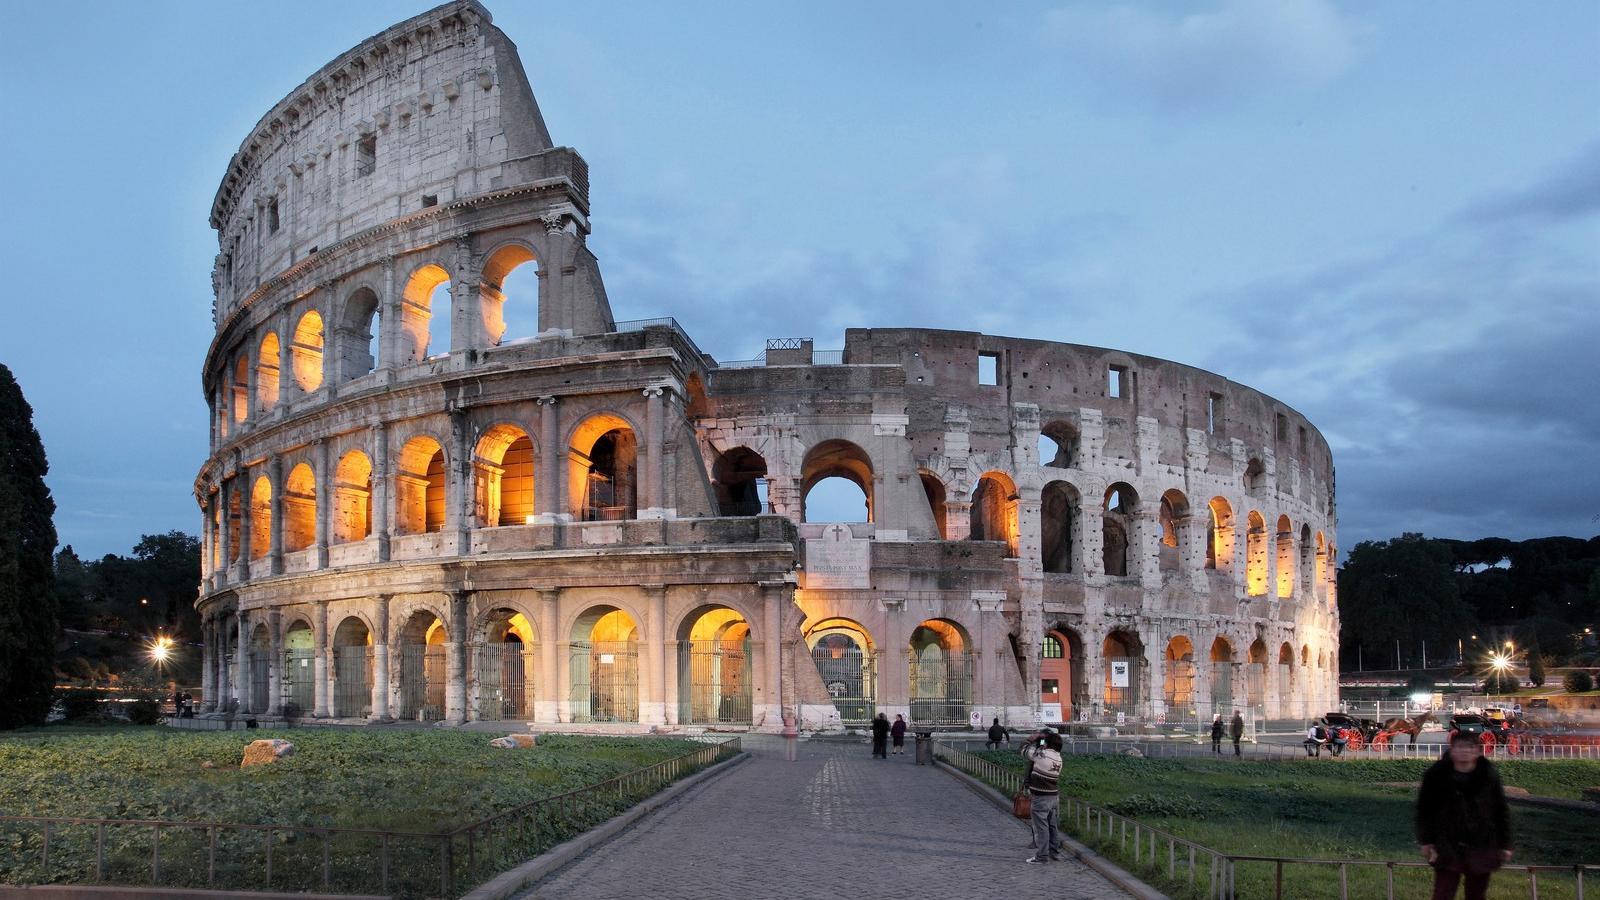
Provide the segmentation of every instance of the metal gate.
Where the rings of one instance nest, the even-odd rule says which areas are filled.
[[[249,654],[249,670],[251,686],[250,695],[251,702],[250,709],[253,713],[262,714],[268,712],[270,700],[270,664],[272,656],[270,650],[252,649]]]
[[[532,648],[514,640],[502,643],[487,643],[476,646],[475,676],[477,687],[477,715],[480,720],[498,720],[532,717],[527,708],[530,663],[533,659]]]
[[[876,658],[853,643],[845,648],[831,648],[820,641],[812,650],[812,657],[821,678],[844,724],[864,725],[869,723],[875,714]]]
[[[314,710],[315,695],[314,678],[314,651],[309,649],[287,651],[284,658],[285,704],[284,715],[310,715]]]
[[[752,697],[749,643],[748,638],[735,646],[714,640],[681,642],[679,695],[680,721],[695,724],[749,724],[752,720]]]
[[[637,645],[633,642],[574,642],[571,646],[570,669],[571,681],[570,706],[572,722],[636,722],[638,718],[638,696]]]
[[[443,645],[405,644],[399,648],[399,679],[400,693],[397,717],[404,720],[437,721],[443,719],[445,702],[445,649]]]
[[[370,714],[372,686],[372,649],[366,646],[343,646],[334,648],[335,672],[335,701],[334,716],[344,718],[364,717]]]
[[[951,725],[968,725],[968,706],[971,695],[971,670],[970,659],[965,652],[919,657],[914,651],[909,654],[911,698],[910,710],[912,722],[916,724]]]

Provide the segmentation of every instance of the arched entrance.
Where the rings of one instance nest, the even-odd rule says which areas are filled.
[[[1214,641],[1210,650],[1211,672],[1210,684],[1211,701],[1214,714],[1228,715],[1233,705],[1233,690],[1234,658],[1231,644],[1224,638],[1219,636]]]
[[[827,619],[809,629],[806,636],[813,661],[843,724],[850,725],[867,725],[875,715],[876,657],[870,637],[858,623],[844,619]]]
[[[1164,656],[1163,695],[1169,716],[1181,716],[1192,719],[1194,705],[1193,686],[1195,675],[1194,650],[1192,642],[1186,636],[1180,635],[1172,638],[1167,645]]]
[[[679,654],[679,722],[689,724],[747,724],[751,723],[752,691],[749,625],[739,613],[727,607],[708,607],[687,616],[677,635]]]
[[[1277,713],[1280,717],[1295,716],[1293,700],[1293,689],[1294,651],[1290,643],[1282,643],[1278,654],[1277,689]]]
[[[1107,713],[1123,712],[1131,716],[1137,715],[1143,700],[1140,683],[1143,649],[1142,643],[1137,635],[1129,631],[1119,629],[1109,633],[1103,642],[1102,655],[1104,668],[1103,703]]]
[[[476,718],[482,720],[531,719],[537,658],[533,625],[521,612],[507,608],[497,608],[488,613],[474,649],[475,656]]]
[[[912,633],[908,649],[911,722],[922,725],[965,725],[971,696],[971,660],[969,655],[970,641],[964,630],[957,624],[945,619],[930,619],[921,623]]]
[[[401,720],[438,721],[444,717],[446,670],[445,652],[446,632],[442,622],[432,611],[418,610],[410,615],[400,632],[398,654],[398,702],[395,715]]]
[[[267,627],[262,624],[257,624],[252,631],[249,655],[250,690],[250,710],[257,713],[266,713],[269,709],[272,654],[271,649],[271,640]]]
[[[334,716],[342,718],[367,717],[371,711],[373,656],[371,634],[365,623],[359,618],[350,615],[337,626],[334,637]]]
[[[1046,632],[1041,647],[1041,657],[1039,670],[1040,684],[1040,702],[1042,706],[1060,705],[1059,722],[1070,722],[1073,718],[1075,704],[1082,694],[1079,685],[1081,678],[1082,643],[1077,633],[1071,629],[1059,626]]]
[[[570,708],[572,722],[637,722],[639,716],[637,633],[636,624],[626,612],[611,606],[596,606],[587,611],[573,624],[570,657]]]
[[[293,718],[313,712],[315,703],[315,638],[310,625],[303,619],[298,619],[291,624],[284,637],[284,681],[285,689],[283,713],[286,717]]]
[[[1268,660],[1268,653],[1265,643],[1258,638],[1249,648],[1249,657],[1246,675],[1247,689],[1247,703],[1258,716],[1264,714],[1265,690]]]
[[[574,511],[582,521],[615,521],[635,518],[637,506],[637,442],[634,431],[624,419],[613,415],[596,415],[585,421],[574,433],[570,450],[569,495],[575,507]]]

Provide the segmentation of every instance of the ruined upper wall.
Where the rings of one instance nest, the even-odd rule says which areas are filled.
[[[552,143],[512,42],[492,24],[489,12],[473,0],[453,0],[368,38],[318,71],[265,114],[233,157],[213,203],[210,220],[220,240],[213,276],[219,325],[263,281],[343,238],[427,207],[518,184],[538,168],[507,165],[551,149]]]

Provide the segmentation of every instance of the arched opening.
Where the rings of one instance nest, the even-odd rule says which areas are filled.
[[[485,346],[498,346],[508,332],[506,309],[508,302],[524,324],[513,337],[534,335],[538,330],[538,267],[535,256],[529,248],[520,244],[508,244],[492,252],[484,261],[481,272],[482,280],[479,291],[482,328]]]
[[[1292,700],[1294,683],[1294,665],[1295,655],[1292,646],[1288,643],[1282,643],[1278,655],[1277,689],[1278,711],[1279,716],[1288,716],[1294,713]]]
[[[634,620],[625,612],[612,606],[597,606],[588,610],[574,623],[571,635],[570,676],[570,709],[572,722],[637,722],[639,713],[638,692],[637,629]]]
[[[1129,551],[1133,535],[1134,516],[1138,509],[1138,496],[1131,486],[1118,482],[1107,488],[1102,507],[1103,553],[1104,573],[1109,576],[1126,576],[1130,574]]]
[[[346,298],[343,316],[339,320],[337,335],[338,356],[343,379],[349,380],[366,375],[376,368],[380,359],[381,305],[377,296],[370,288],[362,287]]]
[[[1247,517],[1246,578],[1247,592],[1249,596],[1264,596],[1267,592],[1267,538],[1265,521],[1259,512],[1252,510]]]
[[[1304,592],[1307,597],[1314,596],[1312,580],[1314,561],[1314,551],[1312,533],[1309,524],[1303,524],[1299,534],[1298,549],[1299,561],[1296,578],[1297,582],[1296,593]]]
[[[1006,546],[1006,554],[1008,558],[1017,556],[1018,492],[1010,477],[1001,472],[988,472],[981,476],[972,496],[969,538],[973,540],[1003,542]]]
[[[1164,653],[1163,696],[1170,716],[1176,714],[1192,718],[1195,699],[1193,693],[1195,675],[1194,646],[1188,637],[1179,634],[1169,641]]]
[[[835,618],[821,621],[807,630],[806,637],[814,665],[844,725],[867,725],[875,715],[876,657],[870,637],[862,626],[852,620]]]
[[[1253,493],[1265,486],[1265,467],[1261,460],[1256,458],[1250,458],[1247,463],[1243,476],[1243,483],[1247,492]]]
[[[417,269],[408,280],[402,294],[400,331],[402,343],[399,363],[404,364],[420,363],[431,355],[448,354],[450,347],[451,299],[451,282],[449,273],[438,264],[429,264]]]
[[[1070,423],[1058,420],[1045,425],[1041,430],[1038,448],[1040,463],[1045,466],[1059,468],[1071,468],[1078,464],[1079,450],[1079,435],[1077,429]]]
[[[719,455],[713,466],[713,486],[720,516],[753,516],[765,513],[768,509],[767,465],[763,457],[747,447],[740,446],[731,448]]]
[[[236,425],[245,422],[249,414],[250,403],[249,390],[249,360],[242,355],[236,360],[232,371],[230,401],[233,421]]]
[[[919,479],[933,517],[939,539],[949,540],[948,521],[947,493],[943,482],[938,476],[926,470],[919,470]]]
[[[353,449],[340,458],[335,471],[333,519],[330,528],[333,543],[344,543],[362,540],[370,536],[372,519],[371,463],[366,453]]]
[[[284,673],[283,714],[291,719],[313,712],[315,700],[315,634],[306,619],[296,619],[289,624],[284,636]]]
[[[1123,712],[1131,716],[1137,715],[1143,700],[1140,683],[1143,667],[1143,646],[1138,634],[1118,628],[1107,635],[1102,645],[1102,656],[1104,667],[1103,702],[1107,713]]]
[[[1225,638],[1219,636],[1213,642],[1210,653],[1211,669],[1211,701],[1214,712],[1226,715],[1233,705],[1233,690],[1234,658],[1232,646]]]
[[[1234,536],[1235,532],[1232,509],[1229,503],[1223,497],[1214,497],[1208,504],[1208,526],[1205,568],[1225,572],[1232,571],[1234,551]]]
[[[315,477],[310,466],[304,462],[293,467],[286,479],[282,510],[284,518],[283,529],[284,552],[297,552],[307,549],[315,541],[316,523],[316,492]]]
[[[404,535],[431,533],[442,531],[445,516],[446,485],[444,452],[438,441],[428,436],[418,436],[411,439],[403,446],[396,462],[394,485],[395,524],[397,533]]]
[[[256,367],[256,409],[262,413],[270,412],[277,404],[280,388],[280,341],[275,332],[268,332],[260,344]]]
[[[1289,598],[1293,596],[1295,580],[1295,562],[1292,523],[1286,515],[1279,515],[1275,537],[1276,555],[1276,593],[1278,598]]]
[[[1315,553],[1314,590],[1321,591],[1321,587],[1327,581],[1328,548],[1322,532],[1318,531],[1315,536]]]
[[[1047,707],[1058,703],[1060,707],[1058,721],[1068,722],[1073,719],[1075,708],[1082,699],[1082,642],[1076,631],[1062,626],[1058,626],[1045,632],[1040,651],[1040,703]],[[1047,713],[1046,720],[1051,720]]]
[[[1246,676],[1247,703],[1258,715],[1263,713],[1268,661],[1268,651],[1264,642],[1259,638],[1250,645]]]
[[[371,634],[365,623],[359,617],[351,616],[341,620],[334,633],[334,716],[342,718],[367,717],[371,711],[373,655]]]
[[[626,421],[615,415],[597,415],[586,420],[574,433],[570,454],[571,460],[569,494],[575,505],[574,514],[584,521],[615,521],[635,518],[637,506],[637,443],[634,431]]]
[[[911,722],[920,725],[966,725],[971,693],[972,673],[969,638],[960,626],[948,619],[930,619],[922,622],[912,633],[908,649]]]
[[[1074,571],[1074,546],[1081,513],[1081,498],[1076,488],[1066,482],[1054,481],[1046,485],[1041,494],[1041,527],[1043,568],[1046,573],[1070,573]]]
[[[259,476],[252,486],[250,511],[251,539],[250,555],[252,560],[266,557],[271,551],[272,517],[272,484],[266,476]]]
[[[534,626],[521,612],[508,608],[496,608],[486,615],[474,646],[475,660],[474,673],[476,717],[481,720],[528,719],[533,718],[533,701],[537,657]]]
[[[250,698],[250,710],[257,713],[269,712],[270,702],[270,688],[272,672],[272,662],[271,637],[265,624],[258,624],[252,629],[249,650]]]
[[[400,720],[423,721],[438,721],[443,719],[445,711],[446,656],[445,645],[447,636],[444,624],[436,614],[427,610],[417,610],[407,618],[398,635],[398,701],[395,714]]]
[[[684,620],[677,635],[679,652],[679,722],[690,724],[749,724],[752,719],[752,688],[750,646],[750,626],[739,613],[727,607],[713,606],[696,611]]]
[[[535,484],[533,447],[529,435],[516,425],[498,424],[488,429],[478,441],[474,462],[474,500],[476,521],[479,527],[496,527],[531,523],[535,514]]]
[[[803,522],[873,522],[873,467],[869,456],[859,447],[847,441],[834,439],[821,442],[807,451],[802,464],[801,486]],[[853,485],[856,491],[850,490],[847,485]]]
[[[1159,568],[1163,571],[1178,571],[1181,566],[1181,554],[1189,523],[1189,506],[1186,496],[1180,491],[1171,488],[1162,495],[1158,517],[1161,531],[1161,540],[1158,548]]]
[[[232,565],[238,561],[241,552],[242,510],[241,488],[238,479],[234,479],[229,482],[227,509],[228,549],[228,564]]]
[[[321,386],[323,378],[324,352],[324,324],[321,315],[316,310],[309,310],[301,317],[293,333],[290,346],[291,370],[296,384],[303,393],[311,393]]]

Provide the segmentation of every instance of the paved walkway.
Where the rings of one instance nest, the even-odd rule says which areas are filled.
[[[786,761],[780,739],[749,737],[744,742],[754,758],[642,819],[635,827],[538,883],[524,898],[593,900],[648,897],[654,900],[714,900],[718,898],[945,898],[1062,896],[1096,900],[1128,897],[1100,875],[1071,859],[1044,865],[1025,864],[1030,838],[1025,827],[940,769],[914,766],[911,755],[872,760],[867,744],[800,743],[797,761]]]

